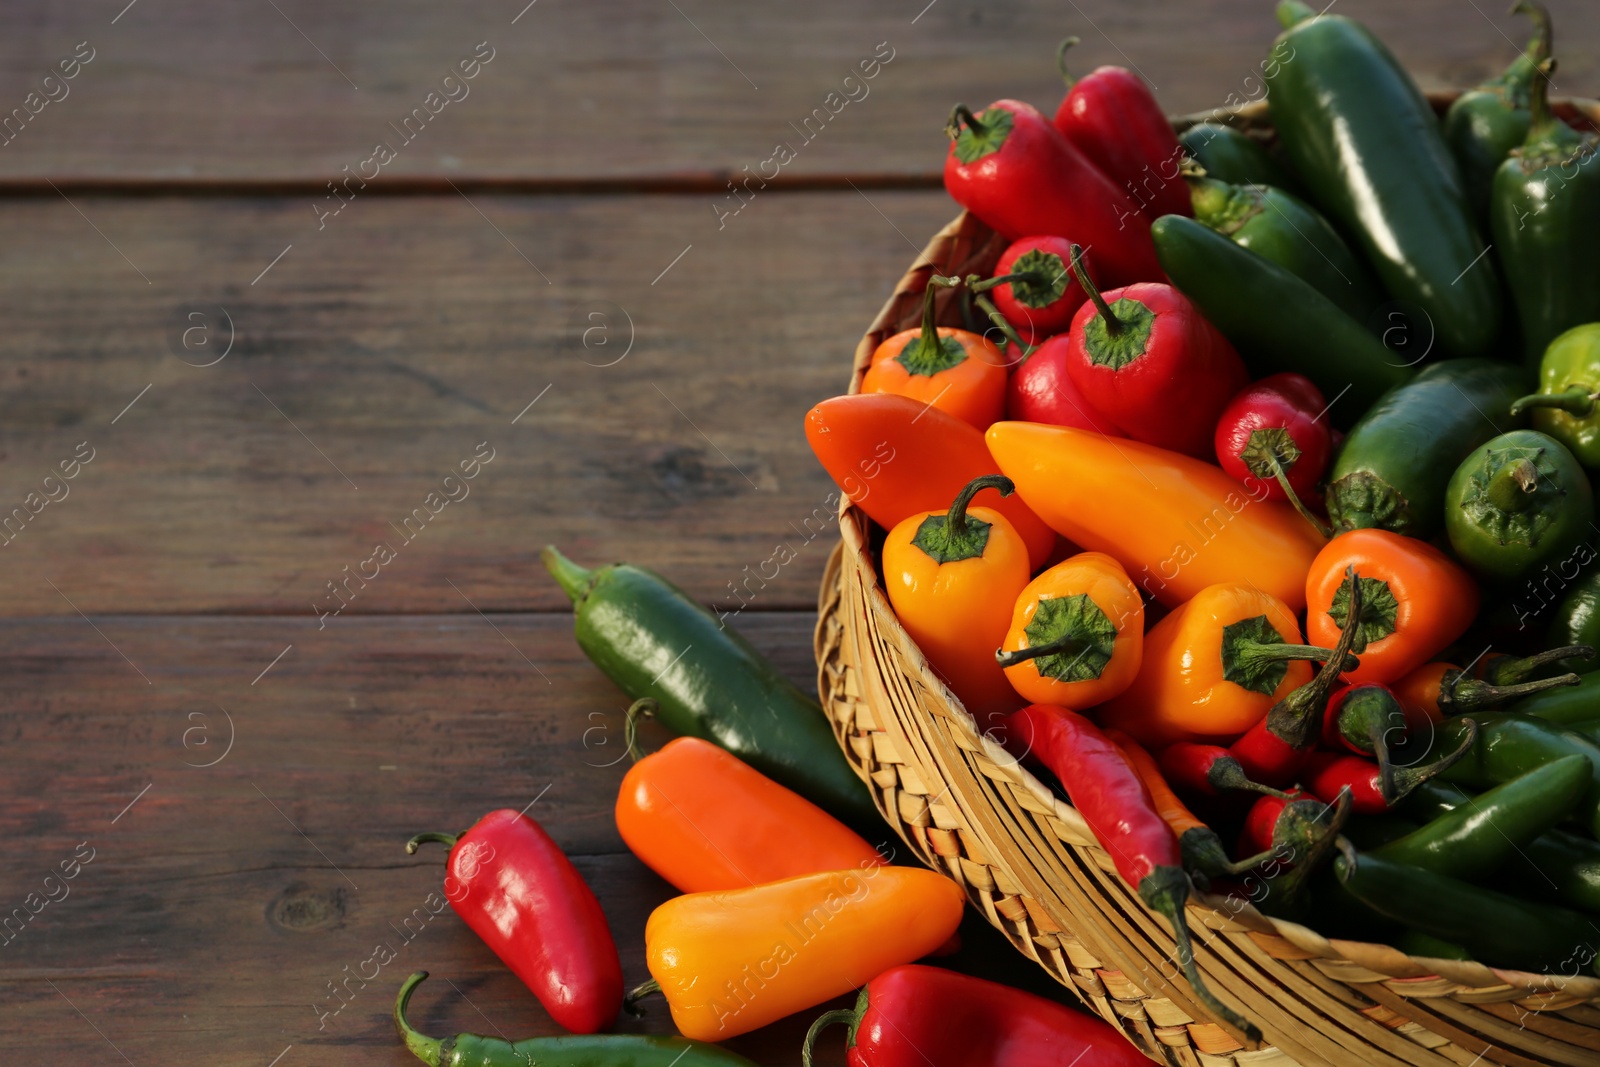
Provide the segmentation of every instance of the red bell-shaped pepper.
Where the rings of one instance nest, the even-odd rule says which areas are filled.
[[[1199,458],[1212,458],[1215,426],[1226,404],[1249,380],[1243,361],[1225,337],[1177,289],[1163,283],[1145,282],[1102,293],[1092,284],[1079,256],[1074,256],[1073,268],[1090,299],[1077,313],[1069,333],[1068,374],[1081,394],[1094,397],[1096,405],[1132,439]]]
[[[934,967],[913,964],[892,968],[873,979],[860,993],[854,1008],[827,1012],[811,1028],[802,1051],[803,1064],[810,1067],[814,1042],[823,1029],[838,1022],[849,1027],[846,1061],[850,1067],[1055,1067],[1081,1062],[1086,1067],[1147,1067],[1149,1061],[1120,1033],[1094,1016],[1008,986]]]
[[[1304,502],[1319,500],[1317,487],[1326,469],[1332,450],[1332,431],[1325,418],[1328,406],[1321,392],[1308,378],[1290,372],[1272,375],[1248,385],[1228,402],[1217,423],[1214,440],[1217,460],[1225,471],[1247,486],[1261,482],[1266,499],[1290,500],[1318,526],[1326,530],[1321,521],[1308,513]]]
[[[444,892],[458,915],[533,992],[555,1022],[576,1034],[594,1034],[611,1026],[622,1004],[623,982],[619,957],[604,914],[595,895],[560,848],[532,818],[504,808],[487,814],[461,836],[423,832],[407,842],[408,855],[426,841],[450,846]]]
[[[978,287],[978,291],[988,289],[998,310],[1027,344],[1036,344],[1053,335],[1065,332],[1086,296],[1070,267],[1071,242],[1057,236],[1031,236],[1014,242],[1002,253],[991,278]]]
[[[1009,420],[1075,427],[1114,437],[1126,436],[1076,388],[1067,372],[1069,337],[1065,334],[1058,334],[1037,347],[1013,371],[1008,382],[1006,409]]]
[[[954,109],[947,131],[952,141],[944,166],[944,187],[959,204],[1011,241],[1030,235],[1055,235],[1096,250],[1097,262],[1109,283],[1119,285],[1164,279],[1149,231],[1149,221],[1137,204],[1029,104],[1003,99],[976,115],[961,104]]]
[[[1054,125],[1065,137],[1139,204],[1145,215],[1152,220],[1168,213],[1194,217],[1190,191],[1179,170],[1184,155],[1171,125],[1145,82],[1136,73],[1117,66],[1102,66],[1074,82],[1066,72],[1065,51],[1079,40],[1072,36],[1063,42],[1058,52],[1058,63],[1069,90],[1054,116]]]

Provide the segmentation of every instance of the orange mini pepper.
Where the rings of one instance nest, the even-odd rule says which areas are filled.
[[[879,973],[924,957],[952,937],[962,918],[964,897],[956,882],[929,870],[902,867],[873,867],[802,876],[751,888],[678,896],[653,911],[645,929],[646,962],[653,980],[630,995],[629,1002],[658,988],[666,997],[675,1025],[684,1036],[701,1041],[723,1041],[864,986]]]
[[[878,852],[864,839],[816,805],[764,775],[725,750],[697,737],[678,737],[633,765],[622,782],[615,809],[617,829],[630,850],[657,874],[683,892],[701,892],[757,885],[811,873],[875,866],[884,862]]]
[[[1351,684],[1395,682],[1422,666],[1463,634],[1478,612],[1479,595],[1476,583],[1466,571],[1428,543],[1382,529],[1362,528],[1343,533],[1330,540],[1313,562],[1306,579],[1307,635],[1314,645],[1331,648],[1338,640],[1345,621],[1349,590],[1346,569],[1353,566],[1362,584],[1361,628],[1353,647],[1361,664],[1345,677]]]
[[[996,657],[1015,691],[1028,701],[1084,710],[1124,692],[1139,671],[1143,651],[1144,604],[1120,563],[1102,552],[1079,553],[1043,572],[1025,587],[1015,603],[1009,629]]]
[[[1508,685],[1497,685],[1471,676],[1469,672],[1451,663],[1434,662],[1423,665],[1389,686],[1404,708],[1436,722],[1454,715],[1493,709],[1526,696],[1579,683],[1579,676],[1571,673]],[[1535,662],[1542,666],[1571,655],[1573,648],[1566,647],[1512,662],[1508,656],[1503,658],[1516,664]]]
[[[991,426],[986,435],[991,454],[1025,503],[1052,528],[1086,549],[1105,552],[1118,560],[1139,587],[1168,606],[1186,602],[1205,588],[1222,583],[1250,583],[1297,611],[1304,605],[1306,573],[1324,540],[1290,505],[1267,500],[1263,481],[1242,486],[1214,465],[1156,447],[1070,427],[1004,421]]]
[[[905,396],[946,412],[982,430],[1003,417],[1009,365],[1005,356],[985,336],[960,329],[934,326],[934,298],[938,288],[935,277],[926,285],[921,328],[896,333],[879,344],[860,385],[863,393],[890,393]]]
[[[990,475],[974,479],[956,498],[947,512],[928,512],[907,517],[889,533],[882,552],[884,583],[897,617],[929,662],[967,709],[974,713],[1014,709],[1020,702],[994,654],[1006,636],[1013,604],[1029,581],[1028,550],[1012,525],[995,510],[967,507],[975,493],[990,487],[1009,497],[1013,486],[1004,476]]]
[[[1180,741],[1220,741],[1224,745],[1256,724],[1282,697],[1310,680],[1312,671],[1305,661],[1329,659],[1329,650],[1303,644],[1295,615],[1283,602],[1248,585],[1217,585],[1206,589],[1162,619],[1146,634],[1142,666],[1130,687],[1095,713],[1103,725],[1124,731],[1142,743],[1157,747]]]

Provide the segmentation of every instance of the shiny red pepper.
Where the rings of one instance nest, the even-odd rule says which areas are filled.
[[[1158,763],[1167,780],[1176,790],[1194,795],[1216,797],[1230,791],[1252,791],[1280,795],[1278,791],[1250,780],[1240,764],[1225,747],[1212,744],[1189,742],[1177,742],[1163,749],[1158,758]]]
[[[1255,853],[1272,851],[1277,862],[1290,868],[1274,885],[1262,902],[1264,909],[1279,915],[1294,914],[1304,903],[1302,889],[1306,880],[1330,851],[1353,810],[1353,799],[1349,791],[1343,791],[1327,802],[1296,789],[1287,797],[1262,796],[1247,813],[1238,848]]]
[[[1067,329],[1086,296],[1070,268],[1070,242],[1058,236],[1030,236],[1013,242],[1002,254],[990,279],[980,285],[980,290],[990,291],[994,304],[1026,343],[1035,344]]]
[[[1201,978],[1194,960],[1185,910],[1191,887],[1183,868],[1179,840],[1157,811],[1135,768],[1117,746],[1087,718],[1063,708],[1034,703],[1004,718],[999,729],[1007,748],[1031,756],[1053,772],[1100,844],[1112,858],[1119,874],[1151,910],[1167,918],[1175,937],[1176,958],[1197,998],[1215,1015],[1253,1039],[1260,1031],[1213,996]]]
[[[1214,455],[1214,432],[1219,417],[1229,400],[1250,380],[1242,359],[1232,346],[1177,289],[1160,282],[1147,282],[1099,293],[1078,255],[1071,265],[1091,301],[1079,308],[1070,329],[1066,371],[1081,394],[1095,398],[1096,407],[1110,418],[1132,439],[1207,460]],[[1097,248],[1094,262],[1102,262]]]
[[[1096,409],[1072,382],[1067,372],[1069,337],[1065,334],[1057,334],[1036,348],[1010,375],[1007,394],[1007,417],[1011,420],[1075,427],[1114,437],[1125,436],[1108,417]]]
[[[1152,220],[1168,213],[1194,217],[1190,191],[1179,170],[1184,155],[1169,121],[1144,80],[1132,71],[1117,66],[1102,66],[1074,82],[1066,72],[1066,50],[1079,41],[1073,36],[1063,42],[1058,52],[1058,64],[1069,88],[1052,121],[1059,131],[1139,204],[1145,215]]]
[[[1149,232],[1149,221],[1140,207],[1029,104],[1003,99],[976,115],[961,104],[954,109],[946,132],[953,139],[944,166],[944,184],[952,198],[1010,241],[1029,235],[1058,235],[1096,250],[1097,264],[1109,284],[1121,285],[1164,278]]]
[[[1274,374],[1248,385],[1228,402],[1216,425],[1214,444],[1216,458],[1225,471],[1248,487],[1258,482],[1265,484],[1264,498],[1283,501],[1316,502],[1318,483],[1326,470],[1331,452],[1331,428],[1325,418],[1327,404],[1318,388],[1308,379],[1295,373]]]
[[[504,808],[487,814],[462,835],[420,833],[405,846],[410,855],[425,841],[449,845],[445,894],[455,911],[535,995],[555,1022],[576,1034],[594,1034],[610,1027],[623,1001],[623,980],[619,957],[604,914],[594,894],[565,854],[531,817]]]
[[[892,968],[873,979],[859,994],[855,1008],[832,1011],[820,1017],[808,1032],[802,1051],[802,1064],[811,1067],[813,1046],[818,1035],[829,1025],[848,1025],[846,1063],[851,1067],[1044,1067],[1081,1063],[1085,1067],[1148,1067],[1149,1061],[1119,1032],[1096,1017],[1015,988],[935,967],[911,964]]]
[[[1473,720],[1466,720],[1466,739],[1454,751],[1427,765],[1393,768],[1387,776],[1377,762],[1354,754],[1324,751],[1312,754],[1302,771],[1305,787],[1310,794],[1329,803],[1343,790],[1348,789],[1352,796],[1354,813],[1364,815],[1381,814],[1389,810],[1418,786],[1441,773],[1466,755],[1476,740],[1477,727]]]

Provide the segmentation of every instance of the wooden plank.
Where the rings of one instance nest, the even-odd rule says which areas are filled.
[[[680,174],[714,185],[770,158],[778,141],[793,141],[797,157],[781,168],[787,177],[847,174],[929,178],[939,172],[942,121],[950,104],[1019,96],[1052,107],[1061,93],[1051,54],[1055,40],[1072,33],[1084,38],[1074,66],[1137,64],[1172,112],[1197,111],[1260,92],[1252,80],[1276,30],[1267,0],[1210,0],[1181,4],[1086,0],[1067,6],[1040,0],[1002,4],[965,0],[866,5],[843,0],[763,7],[756,18],[733,0],[526,5],[524,0],[461,8],[410,1],[375,6],[350,0],[286,0],[273,4],[140,3],[128,10],[115,0],[90,12],[77,5],[28,5],[9,13],[0,51],[0,110],[23,106],[29,92],[68,93],[33,116],[0,155],[0,176],[10,179],[302,180],[317,189],[369,157],[380,140],[397,149],[381,180],[428,178],[651,179]],[[1502,68],[1526,36],[1525,23],[1504,14],[1504,4],[1343,0],[1338,11],[1366,20],[1430,88],[1471,84]],[[1600,96],[1600,30],[1580,0],[1554,0],[1563,91]],[[393,130],[480,41],[494,51],[491,62],[405,144]],[[45,86],[41,80],[85,40],[95,56],[73,81]],[[893,59],[868,83],[842,82],[882,44]],[[809,139],[794,130],[819,107]]]
[[[954,213],[941,193],[768,194],[720,233],[704,197],[460,197],[357,200],[319,234],[305,200],[80,198],[76,203],[1,201],[0,289],[7,309],[0,377],[0,530],[0,612],[17,615],[140,612],[293,613],[298,635],[319,633],[319,611],[361,612],[554,610],[566,604],[536,559],[547,541],[592,564],[622,558],[658,565],[701,599],[756,610],[809,607],[834,535],[830,483],[803,443],[802,417],[811,404],[844,388],[856,340],[924,240]],[[464,488],[442,482],[485,441],[495,458]],[[63,486],[42,479],[86,443],[94,458]],[[226,310],[235,344],[224,360],[204,369],[229,336],[218,306]],[[771,564],[780,543],[795,551],[792,563]],[[398,558],[373,558],[381,542]]]

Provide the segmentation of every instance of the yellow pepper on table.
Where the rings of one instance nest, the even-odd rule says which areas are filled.
[[[1080,709],[1100,704],[1125,690],[1140,670],[1144,639],[1144,604],[1120,563],[1102,552],[1083,552],[1053,566],[1029,583],[1016,600],[1010,627],[997,658],[1015,691],[1030,702]]]

